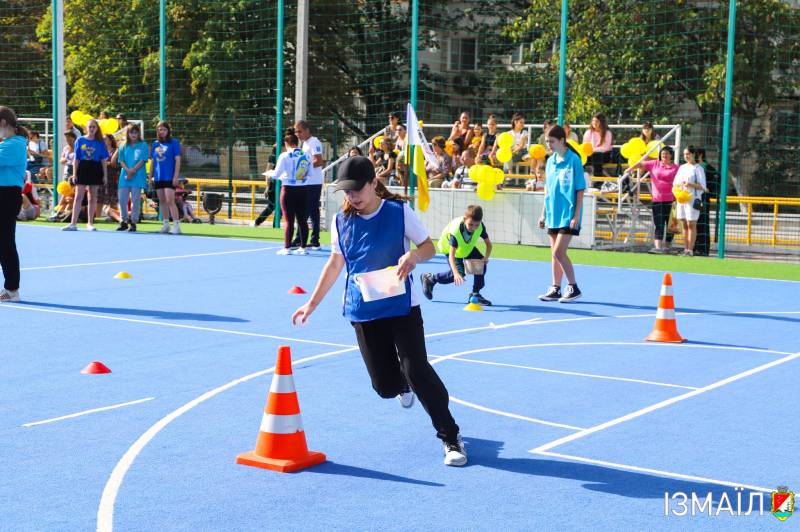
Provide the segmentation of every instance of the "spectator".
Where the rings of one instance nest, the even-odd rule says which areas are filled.
[[[537,143],[545,147],[545,158],[541,159],[536,159],[533,163],[533,171],[534,177],[526,182],[526,190],[536,190],[542,188],[544,179],[543,170],[546,160],[552,153],[546,141],[550,130],[555,124],[552,120],[546,119],[543,123],[543,133],[537,138]]]
[[[476,123],[473,127],[473,134],[472,139],[469,146],[465,147],[471,147],[476,150],[477,150],[483,140],[484,133],[483,131],[483,127],[480,123]]]
[[[98,120],[104,120],[110,118],[109,113],[106,111],[100,111],[98,118]]]
[[[312,163],[305,183],[305,191],[308,195],[306,203],[306,210],[311,222],[310,246],[312,250],[320,250],[320,201],[323,182],[322,169],[325,163],[322,154],[322,146],[320,142],[311,132],[308,123],[302,120],[296,122],[294,129],[296,135],[302,143],[301,149]],[[307,244],[306,240],[296,241],[300,248],[305,248]],[[301,224],[307,224],[304,217]],[[299,237],[307,233],[300,232]]]
[[[461,142],[459,138],[452,142],[451,168],[454,173],[461,165],[461,157],[464,147]]]
[[[461,155],[461,164],[458,169],[454,172],[454,176],[452,182],[452,187],[455,188],[475,189],[475,183],[469,176],[469,170],[475,163],[475,149],[471,147],[464,150]]]
[[[285,150],[278,158],[273,175],[275,179],[281,179],[280,196],[280,204],[286,220],[284,235],[284,249],[278,250],[277,255],[288,255],[291,251],[295,222],[297,222],[300,235],[299,246],[293,253],[300,255],[307,255],[306,244],[308,239],[307,206],[308,194],[304,188],[312,163],[308,155],[298,148],[299,140],[293,128],[289,128],[283,138]]]
[[[434,188],[440,188],[444,182],[450,179],[451,173],[451,161],[450,157],[444,150],[446,142],[443,136],[437,136],[432,139],[431,144],[435,160],[435,164],[426,161],[426,169],[429,181],[429,187]]]
[[[697,222],[697,237],[694,250],[695,255],[708,256],[710,252],[711,235],[710,218],[710,214],[711,198],[718,198],[719,188],[719,175],[716,169],[706,161],[706,152],[704,148],[696,148],[696,161],[704,171],[706,178],[706,187],[709,191],[703,195],[702,200],[703,207]]]
[[[447,140],[455,141],[460,138],[462,146],[470,146],[473,135],[473,130],[470,124],[470,116],[468,112],[464,111],[460,114],[459,120],[455,122],[452,128],[450,136]]]
[[[572,140],[576,142],[579,142],[579,138],[577,134],[573,131],[572,132],[570,124],[566,121],[565,120],[562,127],[564,130],[566,135],[567,141]]]
[[[266,202],[265,207],[251,225],[254,227],[258,227],[274,212],[275,206],[275,187],[274,180],[270,177],[271,171],[267,171],[263,174],[266,180],[266,189],[264,195]]]
[[[65,140],[65,144],[61,154],[60,161],[63,166],[63,173],[62,180],[69,180],[73,175],[75,156],[75,145],[77,137],[72,130],[69,130],[64,133]]]
[[[494,166],[498,165],[495,158],[496,148],[497,124],[495,114],[490,114],[487,119],[487,133],[482,137],[481,142],[478,148],[478,162],[481,164],[488,164]]]
[[[65,120],[64,133],[71,132],[75,135],[76,139],[81,137],[83,134],[82,130],[73,124],[71,117],[67,116]]]
[[[189,180],[181,176],[179,179],[179,183],[175,190],[176,203],[181,217],[181,221],[192,223],[201,223],[200,219],[194,216],[194,210],[189,199],[191,193],[189,189]]]
[[[395,129],[397,136],[396,135],[395,149],[401,153],[405,148],[406,143],[407,131],[406,126],[402,124],[398,124]]]
[[[48,222],[65,222],[71,218],[71,210],[74,202],[75,188],[71,186],[69,181],[62,181],[59,185],[59,201],[54,210],[47,219]],[[60,184],[65,182],[65,185]]]
[[[546,153],[548,156],[552,154],[552,152],[548,146],[546,140],[550,129],[555,125],[553,121],[547,118],[543,123],[543,131],[541,135],[537,138],[537,143],[545,147]]]
[[[118,201],[118,189],[120,174],[120,167],[118,161],[118,145],[114,135],[108,134],[103,137],[110,155],[107,170],[107,184],[103,186],[100,190],[98,202],[102,206],[101,211],[103,215],[108,216],[112,220],[121,223],[122,219],[117,205]]]
[[[647,144],[652,141],[660,139],[660,137],[654,130],[653,126],[651,122],[648,121],[643,124],[641,129],[640,138]]]
[[[513,143],[511,148],[512,154],[512,160],[506,165],[510,167],[510,163],[517,163],[527,159],[529,157],[527,149],[528,147],[528,134],[525,128],[525,117],[520,113],[515,113],[512,118],[512,128],[510,132],[513,138]]]
[[[132,124],[127,129],[125,142],[118,152],[118,161],[121,168],[118,185],[118,200],[121,218],[117,231],[124,231],[135,232],[137,229],[136,225],[140,219],[141,194],[147,187],[147,176],[146,165],[148,158],[148,147],[146,143],[141,137],[140,127],[136,124]],[[131,206],[130,215],[128,208],[129,201]]]
[[[118,130],[123,130],[129,126],[129,123],[124,114],[120,113],[116,114],[116,118]]]
[[[658,254],[667,253],[670,240],[667,230],[668,223],[672,206],[675,200],[672,190],[673,182],[678,171],[678,165],[673,163],[673,149],[665,145],[659,152],[659,160],[646,160],[626,170],[619,180],[629,179],[629,174],[639,167],[650,173],[652,201],[651,205],[654,225],[654,247],[648,252]]]
[[[357,146],[352,146],[348,151],[348,158],[350,157],[359,156],[363,156],[362,150]]]
[[[170,124],[165,121],[160,121],[157,125],[157,139],[152,143],[150,154],[152,161],[149,178],[154,183],[163,220],[163,224],[159,232],[163,234],[170,233],[174,235],[181,234],[179,221],[180,217],[175,200],[175,192],[180,174],[182,148],[178,139],[172,137]],[[171,231],[169,225],[169,216],[174,221]]]
[[[397,128],[400,123],[401,119],[401,112],[393,112],[388,115],[389,124],[384,128],[383,137],[393,141],[397,140]]]
[[[583,142],[592,144],[593,152],[588,161],[592,168],[594,177],[599,177],[604,175],[603,164],[610,162],[610,157],[612,148],[613,136],[608,127],[606,117],[601,113],[597,113],[592,118],[589,129],[584,133]]]
[[[680,166],[674,179],[673,186],[691,192],[691,199],[684,203],[677,203],[677,217],[682,226],[684,237],[684,250],[680,255],[693,257],[695,242],[697,235],[697,224],[702,206],[702,194],[707,191],[705,172],[696,159],[697,148],[689,145],[684,151],[684,164]]]
[[[27,131],[18,124],[16,114],[11,108],[0,106],[0,139],[4,139],[0,144],[0,264],[4,277],[4,287],[0,294],[0,302],[19,302],[20,272],[19,257],[15,241],[16,219],[22,205],[22,190],[24,183],[27,160]]]
[[[483,212],[482,207],[478,205],[468,205],[463,216],[453,220],[443,229],[438,245],[438,250],[442,252],[447,256],[449,268],[445,271],[434,274],[426,273],[421,276],[422,292],[427,299],[432,300],[433,290],[436,284],[448,284],[455,283],[457,287],[463,284],[468,273],[473,273],[473,285],[472,290],[467,298],[467,303],[472,303],[474,297],[480,305],[491,306],[491,302],[481,295],[479,291],[485,287],[485,274],[492,249],[492,245],[485,227],[482,222]],[[470,262],[479,264],[474,273],[468,266]]]
[[[73,180],[76,184],[76,191],[73,205],[71,223],[63,228],[64,231],[76,231],[78,219],[84,195],[88,193],[87,220],[87,230],[92,231],[96,230],[93,224],[98,198],[98,188],[107,183],[107,167],[110,154],[103,139],[97,120],[91,119],[87,124],[87,135],[81,137],[76,141]]]
[[[22,191],[22,205],[17,218],[18,221],[32,221],[39,217],[40,213],[40,203],[38,193],[30,180],[27,180],[24,185]]]
[[[28,157],[27,170],[32,176],[36,176],[41,169],[47,165],[46,159],[51,156],[48,150],[47,143],[40,136],[38,132],[34,131],[30,131],[28,137],[28,144],[27,151]]]
[[[547,141],[554,154],[548,159],[546,167],[545,194],[542,213],[539,220],[539,227],[547,230],[551,246],[552,285],[545,294],[538,296],[541,301],[558,301],[562,303],[573,302],[581,297],[581,292],[577,285],[573,265],[567,254],[569,243],[573,236],[578,236],[581,228],[583,195],[586,185],[581,158],[567,143],[565,130],[558,126],[554,126],[549,131]],[[566,293],[561,293],[562,276],[567,276],[568,284]]]
[[[374,161],[376,176],[384,185],[391,184],[396,178],[396,162],[397,156],[393,148],[392,141],[384,136],[381,141],[380,145],[380,149],[377,153],[381,155]]]

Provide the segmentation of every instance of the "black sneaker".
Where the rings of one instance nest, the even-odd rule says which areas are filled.
[[[126,222],[122,221],[116,229],[116,231],[124,231],[128,230],[128,225]]]
[[[491,301],[485,299],[479,292],[475,292],[470,294],[468,299],[468,303],[473,302],[473,298],[477,299],[477,303],[483,306],[490,306],[492,305]]]
[[[127,230],[129,231],[127,232],[136,232],[136,224],[134,223],[130,223]]]
[[[574,301],[580,298],[582,294],[577,285],[567,285],[566,292],[559,300],[560,303],[569,303]]]
[[[420,277],[421,282],[423,295],[429,300],[432,300],[432,294],[435,283],[430,273],[425,273]]]
[[[561,290],[559,286],[551,286],[546,293],[538,296],[538,299],[542,301],[554,301],[558,300],[562,297]]]

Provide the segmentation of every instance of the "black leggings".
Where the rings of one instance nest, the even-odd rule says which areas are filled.
[[[284,236],[284,247],[287,248],[291,247],[294,230],[295,220],[297,221],[301,242],[301,247],[305,247],[308,236],[307,211],[307,193],[304,186],[281,186],[280,193],[280,203],[283,214],[286,219],[286,226]]]
[[[667,240],[666,233],[667,226],[672,206],[672,202],[666,201],[668,202],[653,202],[652,205],[653,220],[655,228],[654,237],[655,240]]]
[[[22,205],[22,188],[13,186],[0,186],[0,262],[5,280],[4,288],[10,291],[18,290],[20,283],[20,267],[18,254],[15,241],[15,233],[17,218]]]
[[[459,430],[449,410],[449,395],[443,383],[428,361],[425,342],[423,322],[419,306],[413,306],[408,315],[363,322],[353,322],[360,350],[370,376],[374,390],[383,398],[394,398],[405,389],[406,381],[410,384],[428,414],[437,433],[437,437],[446,442],[456,442]]]
[[[588,162],[592,167],[593,177],[599,177],[604,175],[603,165],[611,161],[611,152],[594,152],[589,158]]]

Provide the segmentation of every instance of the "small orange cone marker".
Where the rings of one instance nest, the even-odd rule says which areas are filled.
[[[325,462],[326,456],[322,453],[308,450],[301,419],[298,400],[293,380],[291,361],[291,352],[289,346],[280,346],[278,352],[278,356],[269,395],[262,419],[255,450],[239,454],[235,463],[283,472],[290,472],[313,466]]]
[[[121,271],[114,276],[115,279],[131,279],[132,275],[129,273],[125,271]]]
[[[291,294],[305,294],[307,293],[302,287],[295,285],[289,289],[288,293]]]
[[[660,294],[655,324],[653,330],[645,339],[647,341],[660,342],[679,343],[687,341],[678,333],[675,315],[675,308],[673,296],[672,281],[671,273],[665,273]]]
[[[84,368],[81,371],[82,374],[102,374],[111,373],[111,370],[103,363],[98,361],[94,361],[89,364]]]

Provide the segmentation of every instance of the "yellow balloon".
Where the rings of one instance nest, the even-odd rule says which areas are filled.
[[[586,155],[582,153],[582,151],[581,147],[576,140],[572,139],[569,139],[568,142],[569,146],[571,146],[579,155],[583,164],[585,165],[587,160],[587,156]]]
[[[658,159],[660,155],[660,152],[664,145],[659,141],[653,140],[648,143],[646,147],[648,150],[656,146],[654,150],[648,156],[653,159]]]
[[[470,167],[468,172],[469,176],[473,181],[478,182],[479,182],[479,177],[478,177],[481,171],[482,167],[486,166],[484,165],[472,165],[474,166]]]
[[[58,194],[62,196],[72,196],[74,193],[74,189],[69,182],[65,181],[58,182],[57,190]]]
[[[492,170],[490,182],[494,185],[502,184],[505,178],[505,172],[500,168],[495,168]]]
[[[495,186],[487,182],[482,182],[478,185],[476,193],[481,200],[487,201],[491,201],[495,194]]]
[[[591,143],[589,142],[585,142],[580,145],[580,151],[583,155],[587,157],[591,156],[593,152],[593,148]]]
[[[452,157],[454,148],[454,144],[452,140],[447,140],[445,146],[444,151],[449,155]]]
[[[673,194],[678,202],[684,204],[689,202],[692,197],[692,193],[680,187],[673,187],[672,190]]]
[[[381,148],[380,147],[380,145],[383,139],[383,135],[379,135],[373,139],[373,146],[377,149]]]
[[[423,120],[418,120],[418,125],[419,123],[420,128],[423,128],[424,127],[424,123]]]
[[[512,152],[510,148],[506,147],[501,149],[497,151],[496,157],[499,162],[505,163],[512,159]]]
[[[632,137],[628,142],[632,151],[632,155],[638,158],[642,156],[646,152],[647,146],[645,142],[639,137]]]
[[[544,146],[540,144],[534,144],[529,147],[529,154],[531,158],[536,159],[543,159],[546,155],[546,151]]]
[[[82,127],[84,127],[87,125],[88,121],[92,119],[92,116],[79,110],[71,112],[70,117],[75,125]]]
[[[509,132],[504,132],[497,137],[497,141],[498,147],[502,149],[506,148],[510,149],[513,145],[514,141],[512,134]]]
[[[152,159],[148,159],[145,165],[145,168],[148,175],[150,174],[152,163]]]
[[[632,156],[632,152],[630,144],[626,142],[620,148],[620,154],[626,159],[630,159]]]
[[[99,121],[101,132],[104,135],[112,134],[116,132],[118,128],[118,124],[117,120],[112,118],[107,118],[109,119],[104,119]]]
[[[477,182],[481,183],[488,182],[491,178],[492,171],[494,170],[492,166],[486,165],[482,165],[478,173],[478,177]]]

